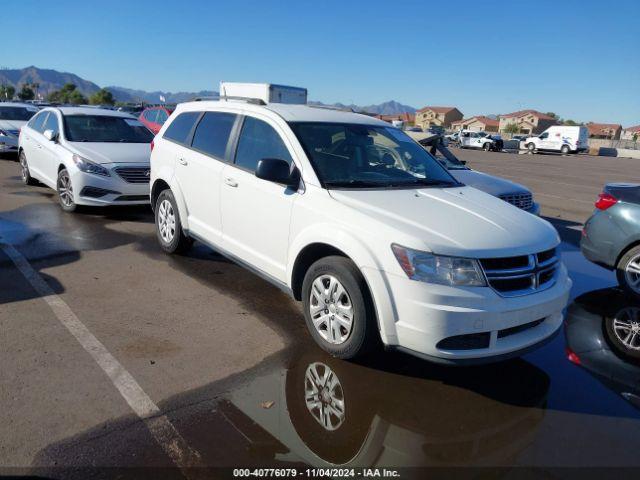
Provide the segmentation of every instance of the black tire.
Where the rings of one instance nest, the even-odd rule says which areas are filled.
[[[24,151],[21,151],[18,157],[19,162],[21,167],[21,175],[23,184],[31,186],[37,184],[37,181],[31,177],[29,169],[27,160]]]
[[[621,287],[625,292],[627,294],[633,298],[640,300],[640,293],[639,289],[634,289],[630,284],[628,280],[626,270],[628,265],[633,261],[637,261],[640,256],[640,244],[628,250],[620,259],[616,267],[616,274],[618,282]]]
[[[347,258],[339,256],[329,256],[316,261],[306,272],[302,288],[304,314],[307,326],[313,338],[319,346],[333,356],[342,359],[349,359],[364,355],[370,352],[378,346],[380,342],[375,311],[368,287],[361,273],[352,261]],[[314,324],[311,313],[311,298],[313,282],[324,275],[329,275],[335,277],[345,290],[349,300],[352,311],[351,329],[343,343],[332,343],[324,339]],[[329,313],[328,309],[323,313]]]
[[[63,211],[71,213],[76,211],[78,207],[73,198],[73,188],[70,176],[66,168],[62,168],[58,173],[58,176],[56,184],[57,188],[56,189],[58,196],[58,201]]]
[[[185,234],[182,228],[179,211],[173,194],[169,188],[161,192],[157,198],[154,211],[155,215],[155,222],[157,238],[161,247],[165,252],[170,254],[177,253],[182,253],[188,250],[193,244],[193,240]],[[170,223],[165,225],[165,219],[161,219],[165,215],[173,215],[173,233],[170,232]],[[163,233],[161,223],[165,228],[169,228],[169,234]],[[170,214],[167,210],[170,204]]]
[[[534,153],[536,149],[535,144],[533,143],[528,143],[526,146],[528,150],[530,153]]]
[[[570,149],[569,145],[566,145],[566,144],[561,147],[561,154],[566,155],[570,153]]]

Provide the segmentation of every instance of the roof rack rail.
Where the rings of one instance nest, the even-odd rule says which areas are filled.
[[[340,111],[346,112],[357,113],[350,107],[341,107],[329,105],[328,105],[307,104],[308,107],[322,109]]]
[[[250,104],[261,105],[266,105],[266,101],[265,103],[262,99],[256,98],[244,97],[236,96],[220,96],[219,99],[221,101],[235,100],[239,101],[243,101]]]

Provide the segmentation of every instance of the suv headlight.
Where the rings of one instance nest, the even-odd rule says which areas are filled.
[[[478,261],[474,259],[437,255],[427,252],[410,249],[393,243],[391,248],[401,267],[410,279],[426,282],[454,286],[487,286],[485,278]]]
[[[109,171],[105,168],[98,164],[82,157],[78,155],[74,154],[72,158],[75,164],[82,172],[89,173],[97,175],[106,176],[110,176]]]

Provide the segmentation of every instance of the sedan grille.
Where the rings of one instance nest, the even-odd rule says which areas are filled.
[[[533,198],[531,193],[528,192],[524,193],[517,193],[500,195],[499,198],[521,209],[526,210],[530,210],[533,205]]]
[[[511,297],[530,294],[547,289],[554,285],[559,265],[559,259],[555,248],[534,254],[513,257],[482,259],[480,261],[489,284],[499,295]]]
[[[149,183],[150,179],[150,169],[147,167],[119,167],[114,170],[123,180],[129,183],[135,183],[140,184]]]

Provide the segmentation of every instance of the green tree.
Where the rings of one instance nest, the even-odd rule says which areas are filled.
[[[552,112],[546,112],[546,116],[547,115],[557,120],[559,120],[559,116],[556,113]]]
[[[0,99],[9,100],[13,99],[15,95],[15,88],[11,85],[1,85],[0,88]]]
[[[578,124],[578,123],[571,119],[564,120],[564,125],[573,126],[577,126]]]
[[[509,123],[505,126],[504,131],[506,133],[515,134],[519,132],[519,127],[516,122],[512,122],[510,123]]]
[[[24,101],[28,100],[32,100],[35,98],[35,94],[33,90],[28,84],[24,84],[21,89],[18,95],[19,98]]]
[[[48,96],[48,100],[52,102],[58,103],[69,104],[87,104],[88,102],[87,98],[79,91],[77,89],[76,85],[71,83],[67,83],[59,90],[51,92]]]
[[[95,93],[89,97],[89,103],[93,105],[115,105],[115,100],[112,93],[108,90],[103,88]]]

